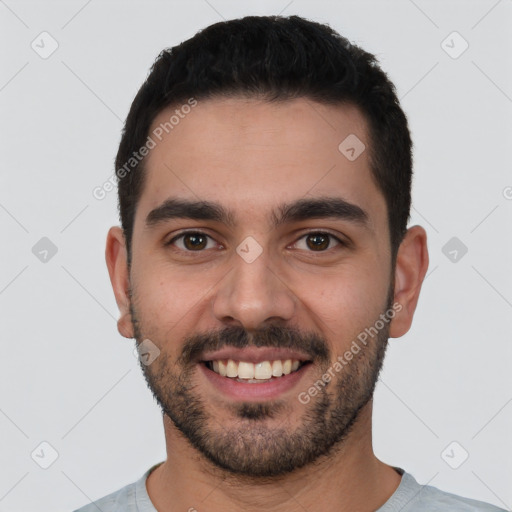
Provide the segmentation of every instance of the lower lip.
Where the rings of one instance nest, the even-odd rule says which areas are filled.
[[[204,363],[200,363],[199,366],[202,372],[210,383],[224,394],[233,399],[240,400],[250,400],[275,399],[280,397],[284,393],[290,390],[297,385],[312,364],[307,364],[303,366],[296,371],[271,380],[267,382],[257,383],[248,383],[240,382],[233,378],[224,377],[209,369]]]

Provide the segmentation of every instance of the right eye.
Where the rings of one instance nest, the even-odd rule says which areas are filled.
[[[208,235],[199,231],[188,231],[180,234],[171,239],[166,245],[172,245],[183,251],[190,252],[200,252],[206,249],[211,249],[215,247],[215,241]]]

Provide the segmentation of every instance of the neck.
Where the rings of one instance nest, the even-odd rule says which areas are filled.
[[[370,401],[362,410],[349,435],[333,453],[312,464],[280,477],[264,479],[256,479],[229,474],[206,461],[188,442],[174,426],[169,418],[164,415],[164,425],[168,455],[167,460],[150,474],[146,483],[149,496],[159,512],[167,512],[173,510],[192,510],[213,512],[270,510],[277,512],[300,512],[320,509],[324,512],[346,512],[356,510],[376,510],[387,501],[399,485],[401,477],[394,469],[377,459],[373,453],[371,433],[372,402]]]

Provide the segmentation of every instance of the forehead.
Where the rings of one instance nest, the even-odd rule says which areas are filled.
[[[323,105],[304,98],[272,103],[264,100],[240,98],[216,98],[197,102],[195,107],[181,109],[179,105],[162,111],[155,120],[150,130],[150,135],[156,144],[145,159],[146,174],[144,186],[137,209],[136,224],[150,211],[170,197],[218,202],[241,217],[239,221],[265,215],[277,205],[292,202],[305,197],[340,197],[361,207],[376,219],[386,219],[385,199],[375,185],[369,166],[369,143],[365,119],[356,107],[349,105]]]

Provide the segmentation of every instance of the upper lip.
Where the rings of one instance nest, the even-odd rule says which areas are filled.
[[[203,353],[199,359],[203,362],[215,360],[229,360],[251,362],[254,364],[265,361],[295,359],[303,362],[312,360],[309,356],[303,352],[285,348],[259,347],[247,347],[242,349],[231,347],[225,347],[219,350],[207,352]]]

